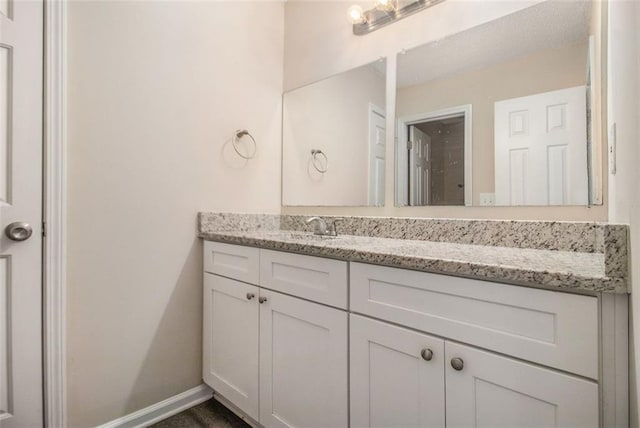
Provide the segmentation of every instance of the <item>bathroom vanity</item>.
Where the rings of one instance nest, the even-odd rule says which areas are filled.
[[[544,222],[356,217],[330,218],[318,230],[339,231],[337,237],[311,235],[307,217],[200,213],[200,236],[204,241],[204,379],[222,401],[257,427],[626,427],[629,423],[628,363],[627,226],[588,222]],[[606,82],[606,4],[587,0],[575,2],[545,1],[467,29],[405,46],[403,41],[358,46],[358,51],[380,52],[380,58],[368,64],[345,63],[340,73],[288,89],[283,96],[282,212],[315,213],[316,207],[341,207],[323,212],[352,213],[344,207],[385,206],[385,210],[367,212],[408,214],[410,207],[439,207],[416,215],[469,216],[467,207],[491,206],[503,218],[514,218],[505,207],[530,206],[543,218],[571,218],[562,207],[590,207],[580,218],[602,218],[607,161]]]
[[[627,425],[627,295],[622,282],[606,275],[606,254],[477,245],[348,235],[328,238],[297,230],[251,229],[207,230],[202,213],[200,237],[204,238],[204,327],[203,378],[220,400],[257,427],[334,427],[405,426],[409,427],[532,426],[594,427]],[[528,268],[513,261],[519,253],[533,265]],[[476,261],[463,261],[465,248]],[[543,268],[532,266],[544,260]]]

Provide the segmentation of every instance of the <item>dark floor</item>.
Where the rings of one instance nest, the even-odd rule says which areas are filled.
[[[221,404],[214,399],[212,399],[199,405],[186,410],[169,418],[151,426],[151,428],[177,428],[200,427],[225,428],[249,428],[249,426],[241,419]]]

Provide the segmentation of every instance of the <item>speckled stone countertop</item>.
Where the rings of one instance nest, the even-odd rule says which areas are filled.
[[[572,251],[473,244],[454,242],[437,242],[419,239],[402,239],[373,236],[341,235],[337,237],[321,237],[305,231],[280,229],[281,221],[275,216],[264,217],[262,222],[232,222],[222,227],[211,227],[211,217],[200,214],[199,235],[202,239],[290,252],[430,272],[568,292],[596,292],[627,293],[626,269],[620,272],[620,257],[606,257],[605,252],[589,251]],[[608,269],[605,262],[612,258],[616,264],[614,269]]]

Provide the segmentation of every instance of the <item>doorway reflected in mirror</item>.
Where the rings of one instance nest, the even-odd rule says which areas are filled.
[[[471,162],[465,162],[465,156],[471,155],[471,105],[466,105],[442,111],[430,112],[399,119],[401,141],[407,141],[407,150],[398,155],[406,154],[403,168],[399,168],[398,174],[405,178],[398,181],[407,184],[402,191],[402,204],[412,206],[441,205],[471,205]]]

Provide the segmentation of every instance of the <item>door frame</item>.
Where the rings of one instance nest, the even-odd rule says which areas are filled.
[[[49,427],[63,427],[67,425],[66,408],[66,246],[65,238],[66,228],[66,135],[66,92],[67,5],[65,0],[42,0],[44,8],[44,90],[43,116],[44,120],[43,145],[43,260],[43,309],[44,426]]]
[[[461,115],[464,115],[465,120],[464,141],[464,170],[465,175],[464,184],[464,194],[465,206],[472,206],[473,199],[472,184],[473,180],[472,173],[472,153],[473,148],[472,141],[472,104],[468,104],[444,109],[397,118],[397,140],[395,158],[396,165],[395,166],[395,198],[397,206],[408,206],[409,202],[406,183],[399,178],[408,175],[408,156],[407,149],[408,134],[407,130],[408,126],[426,121],[437,119],[444,119]]]

